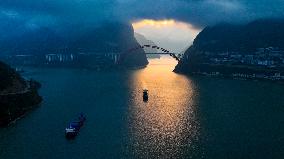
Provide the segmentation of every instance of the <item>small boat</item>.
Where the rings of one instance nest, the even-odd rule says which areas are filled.
[[[143,100],[144,102],[148,101],[148,90],[144,89],[146,90],[143,90]]]
[[[68,138],[74,138],[78,134],[80,129],[83,125],[86,120],[86,117],[81,113],[77,120],[73,121],[69,123],[68,127],[65,128],[65,136]]]

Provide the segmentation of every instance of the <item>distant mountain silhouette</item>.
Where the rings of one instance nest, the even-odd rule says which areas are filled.
[[[138,33],[136,33],[134,34],[136,39],[140,45],[147,45],[156,46],[156,44],[152,41],[148,39],[144,36]],[[144,47],[144,51],[147,53],[156,53],[158,52],[157,49],[153,49],[153,48],[146,47],[145,49]],[[158,55],[154,55],[155,54],[151,55],[147,55],[148,58],[160,58],[160,55],[156,54]]]

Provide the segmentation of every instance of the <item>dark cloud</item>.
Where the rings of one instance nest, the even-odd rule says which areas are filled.
[[[171,18],[190,23],[197,27],[202,27],[224,21],[231,22],[244,22],[258,18],[269,17],[284,17],[284,0],[218,0],[154,0],[99,0],[8,0],[6,1],[1,1],[0,4],[0,26],[4,23],[3,18],[9,19],[15,21],[25,21],[25,26],[31,28],[39,26],[58,26],[71,24],[94,25],[106,20],[123,21],[133,21],[146,18],[159,19],[166,19]]]
[[[151,0],[144,0],[143,3],[139,3],[139,1],[133,2],[127,5],[121,6],[120,10],[127,10],[127,8],[136,8],[133,10],[128,10],[128,13],[124,12],[120,13],[129,15],[129,18],[143,18],[147,17],[159,19],[162,18],[172,18],[192,23],[196,26],[201,27],[214,24],[220,22],[245,22],[259,18],[268,17],[284,17],[284,1],[280,0],[274,0],[270,1],[264,0],[203,0],[178,0],[174,1],[170,0],[158,0],[154,2]]]

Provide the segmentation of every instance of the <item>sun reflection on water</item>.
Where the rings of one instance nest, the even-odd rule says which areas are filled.
[[[198,140],[198,132],[199,124],[195,116],[195,102],[197,95],[194,84],[191,80],[184,76],[176,74],[172,72],[176,62],[168,58],[162,58],[158,60],[151,60],[149,66],[145,69],[136,72],[133,76],[131,82],[131,87],[133,96],[132,98],[129,116],[131,140],[133,146],[131,151],[137,156],[142,157],[158,157],[165,158],[178,157],[187,153],[189,153],[184,150],[190,148],[191,142]],[[142,99],[142,89],[149,89],[149,100],[146,104]]]

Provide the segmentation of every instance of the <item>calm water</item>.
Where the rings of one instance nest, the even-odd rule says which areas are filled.
[[[211,158],[219,159],[226,158],[282,158],[284,154],[284,85],[262,82],[245,81],[198,77],[188,77],[171,72],[176,63],[166,58],[158,60],[152,60],[150,65],[143,70],[98,72],[89,70],[71,69],[50,69],[30,68],[25,76],[34,78],[42,83],[40,93],[45,100],[40,106],[14,125],[8,128],[0,129],[0,159],[43,158],[70,158],[74,159],[95,158]],[[64,129],[70,120],[76,117],[79,112],[85,112],[88,120],[75,140],[65,140]],[[142,102],[142,90],[145,88],[149,89],[149,103]]]

